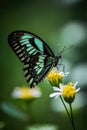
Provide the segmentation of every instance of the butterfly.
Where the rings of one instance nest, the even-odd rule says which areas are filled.
[[[30,32],[24,31],[15,31],[11,33],[8,37],[8,42],[10,46],[15,53],[23,64],[24,65],[23,69],[24,73],[25,78],[26,76],[26,81],[30,83],[29,84],[31,88],[35,87],[35,85],[37,85],[48,73],[53,67],[57,66],[58,63],[60,58],[61,58],[61,55],[55,56],[51,49],[50,48],[41,38],[34,34]]]

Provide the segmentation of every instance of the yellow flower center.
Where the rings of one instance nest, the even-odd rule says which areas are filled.
[[[55,71],[52,71],[52,72],[47,75],[49,76],[47,76],[49,80],[54,80],[56,78],[57,79],[61,79],[62,77],[63,76],[59,73]]]
[[[62,96],[65,98],[74,98],[76,93],[76,89],[74,87],[72,82],[68,83],[70,84],[65,85],[62,92]]]
[[[55,86],[58,86],[60,82],[62,79],[62,74],[57,71],[57,70],[54,71],[53,69],[48,75],[47,77],[50,83]]]
[[[30,99],[28,98],[33,98],[34,96],[32,92],[32,89],[28,88],[23,86],[22,88],[21,86],[21,98]]]

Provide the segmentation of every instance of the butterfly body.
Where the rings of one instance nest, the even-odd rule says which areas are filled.
[[[8,42],[10,46],[15,53],[17,55],[21,62],[23,62],[24,66],[23,71],[24,69],[24,74],[26,78],[27,82],[29,82],[31,88],[35,86],[35,84],[38,84],[50,70],[53,66],[55,67],[58,63],[59,60],[61,56],[59,55],[60,56],[55,56],[51,49],[48,46],[42,39],[34,34],[30,33],[31,32],[21,31],[15,31],[11,33],[8,37]]]

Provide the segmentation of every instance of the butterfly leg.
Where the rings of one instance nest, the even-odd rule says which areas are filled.
[[[57,69],[62,71],[65,72],[65,64],[58,64],[57,67]]]

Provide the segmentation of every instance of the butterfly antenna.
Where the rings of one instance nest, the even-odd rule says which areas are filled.
[[[72,47],[74,46],[72,45],[68,46],[69,47],[65,46],[64,46],[62,50],[58,53],[59,55],[64,52],[68,50]]]

